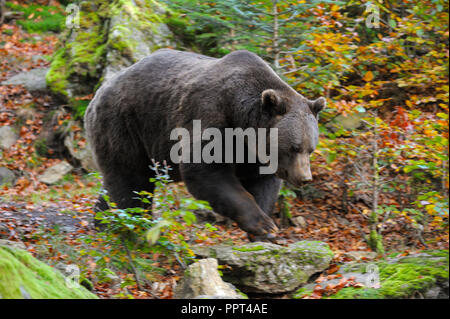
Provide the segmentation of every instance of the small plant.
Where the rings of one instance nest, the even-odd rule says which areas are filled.
[[[55,6],[30,5],[28,6],[15,4],[11,2],[6,2],[6,6],[13,10],[23,12],[24,18],[16,22],[20,25],[28,32],[49,32],[47,31],[59,32],[62,30],[64,23],[65,19],[63,9]]]
[[[293,200],[296,196],[295,192],[283,185],[280,191],[278,201],[278,205],[280,213],[280,227],[283,228],[289,227],[289,221],[292,217],[290,213],[291,203],[290,205],[289,200]]]
[[[139,290],[143,290],[142,282],[153,275],[148,272],[151,268],[145,261],[151,255],[156,253],[165,257],[169,263],[178,262],[184,269],[194,256],[185,235],[197,220],[193,211],[199,209],[211,209],[207,202],[186,198],[178,198],[175,190],[168,185],[171,181],[169,174],[170,168],[166,166],[162,167],[154,161],[154,165],[150,167],[156,175],[149,180],[155,185],[155,192],[140,191],[135,193],[144,205],[148,206],[153,203],[153,210],[141,207],[120,209],[110,199],[106,192],[103,196],[111,209],[97,213],[95,217],[103,227],[101,232],[97,233],[95,237],[91,236],[85,236],[85,242],[98,247],[88,253],[100,269],[106,268],[132,271],[134,275],[134,281],[129,278],[126,285],[137,284]],[[217,230],[212,226],[205,226],[209,232]],[[194,234],[195,230],[189,233]]]

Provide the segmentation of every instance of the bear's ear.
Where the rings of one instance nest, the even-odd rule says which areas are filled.
[[[316,116],[325,108],[326,104],[326,99],[323,97],[321,97],[313,101],[309,101],[308,99],[308,104],[310,109],[312,113]]]
[[[282,100],[275,90],[271,89],[266,89],[268,90],[263,91],[261,96],[261,100],[263,109],[268,111],[273,115],[282,115],[286,113],[286,107],[283,102]]]

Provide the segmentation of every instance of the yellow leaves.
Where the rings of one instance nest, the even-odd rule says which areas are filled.
[[[338,11],[340,8],[338,5],[334,4],[333,4],[330,9],[332,11]]]
[[[363,77],[363,80],[367,82],[369,82],[373,80],[374,76],[372,72],[370,71],[368,71],[368,73],[367,71]]]
[[[425,129],[424,132],[425,135],[429,137],[433,137],[437,135],[437,132],[435,130],[429,129]]]

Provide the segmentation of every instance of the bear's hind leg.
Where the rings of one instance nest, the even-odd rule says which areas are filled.
[[[151,204],[146,204],[141,201],[136,193],[142,191],[153,192],[154,188],[154,184],[149,181],[152,174],[149,168],[146,173],[138,173],[123,169],[117,169],[112,171],[114,173],[105,174],[103,178],[103,189],[105,189],[111,201],[117,204],[117,207],[122,209],[135,207],[150,208]],[[95,206],[95,212],[103,211],[109,208],[108,204],[101,193]]]

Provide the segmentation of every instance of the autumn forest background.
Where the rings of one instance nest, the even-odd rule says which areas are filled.
[[[301,240],[321,241],[329,245],[334,257],[325,269],[309,280],[313,289],[274,294],[249,292],[249,298],[356,298],[360,297],[401,298],[427,297],[425,290],[446,278],[448,299],[448,187],[448,104],[449,92],[448,63],[449,47],[448,2],[443,0],[361,1],[244,0],[70,1],[41,0],[37,1],[0,1],[0,240],[19,243],[21,248],[50,266],[78,265],[81,284],[100,298],[174,298],[174,288],[196,256],[195,246],[240,245],[248,242],[247,235],[232,222],[208,212],[208,204],[192,199],[182,183],[169,185],[164,165],[157,166],[157,193],[141,193],[142,200],[153,197],[155,215],[140,210],[140,219],[132,211],[113,209],[96,216],[108,226],[107,231],[95,232],[93,205],[101,188],[101,177],[92,165],[83,130],[83,113],[100,84],[120,69],[161,47],[193,51],[218,58],[234,50],[244,49],[257,53],[291,86],[308,98],[327,97],[327,108],[319,115],[320,143],[311,157],[313,181],[299,188],[284,184],[276,207],[275,220],[280,228],[278,244],[285,246]],[[420,253],[438,254],[446,260],[446,269],[423,274],[431,265],[397,267],[398,278],[380,265],[381,287],[368,288],[340,275],[339,269],[354,258],[356,250],[358,261],[382,262],[390,256],[405,257]],[[400,293],[401,286],[383,290],[395,278],[396,285],[404,277],[415,285]],[[320,282],[339,278],[337,283],[320,286]],[[0,285],[0,296],[14,291]],[[5,270],[0,265],[0,279]]]

